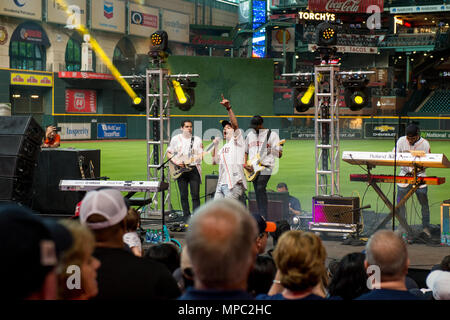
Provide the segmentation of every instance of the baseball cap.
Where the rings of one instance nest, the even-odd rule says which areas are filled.
[[[434,299],[437,300],[450,300],[450,272],[446,271],[439,270],[435,270],[430,273],[427,278],[426,281],[427,286],[432,290]]]
[[[254,115],[250,121],[250,128],[256,129],[259,125],[263,124],[263,118],[259,115],[255,115],[255,117]]]
[[[253,213],[252,215],[256,222],[257,222],[258,230],[259,234],[261,234],[265,232],[274,232],[276,229],[276,225],[275,223],[270,221],[266,221],[265,218],[258,214]]]
[[[411,124],[407,126],[405,132],[407,136],[417,136],[419,132],[419,128],[414,124]]]
[[[228,123],[228,125],[232,126],[231,122],[227,120],[221,120],[220,122],[222,126],[223,127],[225,127]]]
[[[65,250],[69,249],[73,242],[71,234],[65,227],[53,220],[48,219],[44,219],[33,213],[29,208],[15,204],[0,205],[0,246],[2,253],[2,262],[0,265],[0,272],[5,275],[2,281],[3,292],[8,294],[8,299],[22,299],[28,297],[31,293],[39,291],[47,274],[57,265],[59,257]]]
[[[88,192],[82,200],[80,208],[80,219],[81,223],[86,225],[93,230],[107,228],[116,225],[126,217],[127,213],[127,208],[123,196],[118,190],[112,189],[102,189],[100,190],[95,190]],[[96,214],[97,214],[107,219],[104,221],[92,223],[86,221],[90,216]]]

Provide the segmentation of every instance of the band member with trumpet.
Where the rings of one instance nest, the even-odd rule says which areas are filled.
[[[199,197],[201,180],[201,164],[203,156],[203,146],[201,138],[197,137],[192,134],[193,124],[191,120],[184,120],[181,124],[181,129],[182,133],[173,136],[167,150],[167,156],[175,167],[179,169],[181,168],[181,175],[176,178],[180,194],[184,220],[186,223],[191,214],[188,195],[189,188],[192,200],[192,211],[195,211],[196,208],[200,206],[200,195]]]

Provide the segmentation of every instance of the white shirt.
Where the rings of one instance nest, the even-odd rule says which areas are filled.
[[[275,165],[275,157],[279,158],[278,157],[279,151],[281,151],[281,146],[278,145],[280,140],[278,135],[276,132],[272,131],[268,140],[266,144],[266,153],[261,155],[261,164],[271,169],[273,169]],[[260,130],[257,136],[256,131],[252,130],[246,137],[246,153],[248,153],[248,159],[253,159],[256,155],[260,153],[267,135],[270,129],[264,129]]]
[[[138,247],[141,252],[142,250],[142,245],[139,237],[137,233],[138,232],[128,232],[123,235],[123,242],[129,246],[130,248],[137,247]]]
[[[173,154],[176,152],[177,153],[174,158],[174,160],[180,159],[183,160],[190,160],[191,157],[197,156],[198,158],[193,165],[195,165],[201,177],[202,175],[201,171],[201,167],[202,157],[200,156],[203,152],[203,148],[202,141],[199,137],[193,135],[194,139],[191,150],[191,140],[192,136],[186,137],[182,134],[178,134],[173,136],[168,147],[167,151]]]
[[[401,136],[397,142],[397,153],[406,153],[410,150],[414,150],[423,151],[426,153],[430,153],[430,145],[428,141],[424,138],[420,138],[414,145],[410,145],[410,144],[405,136]],[[403,166],[405,167],[401,167],[401,172],[400,170],[399,176],[404,176],[409,173],[413,173],[414,167]],[[398,186],[404,188],[408,186],[409,184],[398,183]],[[418,172],[418,176],[422,176],[425,177],[426,175],[425,171]],[[420,186],[421,189],[427,186],[426,184]]]
[[[234,131],[234,136],[217,152],[215,161],[219,163],[219,174],[218,185],[227,184],[229,189],[231,189],[239,182],[243,184],[245,191],[247,188],[247,183],[243,168],[245,157],[245,142],[240,129]]]

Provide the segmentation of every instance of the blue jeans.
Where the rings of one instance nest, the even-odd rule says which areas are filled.
[[[231,189],[230,190],[227,184],[222,184],[217,186],[215,195],[214,199],[229,198],[237,200],[239,200],[245,191],[243,185],[239,183],[238,183]]]
[[[422,220],[422,224],[423,228],[429,228],[430,222],[430,215],[427,192],[428,186],[423,188],[418,188],[415,193],[419,202],[421,206]],[[401,200],[408,192],[412,188],[412,184],[405,188],[398,186],[397,202],[401,201]],[[397,213],[401,216],[406,219],[406,204],[397,209]]]

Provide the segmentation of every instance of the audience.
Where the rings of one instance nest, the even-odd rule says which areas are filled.
[[[273,247],[275,248],[277,244],[277,242],[280,236],[291,229],[291,227],[288,222],[289,221],[283,220],[276,222],[276,229],[275,231],[270,233],[271,237],[272,235],[273,243]],[[272,249],[268,251],[269,255],[272,255],[273,249]]]
[[[124,199],[119,191],[112,189],[102,189],[88,192],[83,199],[80,209],[80,222],[86,225],[93,231],[96,241],[94,255],[102,263],[98,271],[98,283],[99,293],[95,299],[121,299],[125,300],[132,299],[173,299],[178,297],[180,293],[177,284],[168,270],[161,264],[152,260],[139,258],[124,249],[123,236],[126,231],[126,223],[127,209]]]
[[[255,299],[266,300],[323,300],[325,296],[322,288],[322,284],[326,270],[325,265],[326,251],[319,237],[313,233],[292,230],[283,234],[279,240],[273,254],[277,270],[274,282],[268,294],[259,295]]]
[[[434,300],[450,300],[450,271],[435,270],[430,273],[426,279],[426,283],[428,287],[432,292],[432,296]]]
[[[252,214],[252,215],[256,222],[258,227],[258,235],[256,241],[257,248],[258,252],[258,254],[263,254],[265,251],[267,245],[268,235],[269,232],[275,232],[276,230],[276,225],[274,222],[266,221],[261,215],[257,214]]]
[[[264,294],[269,291],[275,277],[276,271],[276,266],[274,261],[272,257],[263,255],[258,255],[256,259],[254,267],[249,276],[248,281],[248,286],[247,291],[255,297],[260,294]]]
[[[58,268],[59,292],[59,298],[65,300],[86,300],[94,297],[98,294],[97,271],[100,266],[99,260],[92,256],[95,246],[95,239],[91,231],[85,226],[81,225],[78,221],[68,220],[62,220],[61,224],[71,232],[73,240],[72,246],[63,253],[61,261]],[[75,266],[79,268],[78,270],[72,268]]]
[[[328,286],[329,297],[339,297],[345,300],[352,300],[369,291],[367,284],[367,273],[364,265],[365,255],[362,253],[350,253],[343,257],[340,262],[338,262],[332,274],[330,283]]]
[[[255,240],[258,234],[257,227],[254,219],[240,202],[230,199],[218,199],[209,202],[198,208],[194,215],[190,218],[188,231],[186,236],[187,252],[191,260],[194,277],[194,287],[188,288],[180,298],[182,300],[233,300],[252,299],[251,295],[246,292],[248,276],[253,266],[257,253],[257,246]]]
[[[170,243],[162,243],[149,247],[145,255],[146,258],[152,259],[166,266],[172,274],[176,269],[180,267],[180,254],[178,248],[174,244]]]
[[[141,240],[138,235],[137,231],[140,226],[140,217],[138,212],[133,208],[129,208],[125,219],[126,223],[127,232],[123,235],[123,242],[130,248],[132,253],[140,258],[142,255],[142,245]]]
[[[194,277],[192,268],[192,264],[188,255],[187,251],[187,247],[185,244],[181,253],[180,263],[180,267],[174,271],[173,275],[176,280],[181,292],[184,293],[188,287],[194,287]]]
[[[1,295],[2,301],[9,300],[21,300],[25,299],[36,300],[56,300],[58,292],[57,273],[56,268],[61,256],[72,244],[72,238],[70,232],[63,226],[51,220],[43,219],[36,215],[28,208],[14,204],[0,205],[0,247],[2,254],[2,259],[0,265],[0,271],[2,275],[2,286]]]
[[[407,248],[404,241],[392,231],[386,230],[380,230],[373,234],[369,239],[366,245],[366,257],[364,264],[366,269],[370,266],[378,267],[380,272],[379,277],[379,283],[375,283],[375,286],[379,285],[379,288],[375,288],[355,299],[358,300],[419,300],[420,298],[410,293],[406,288],[405,279],[408,272],[409,262]]]

